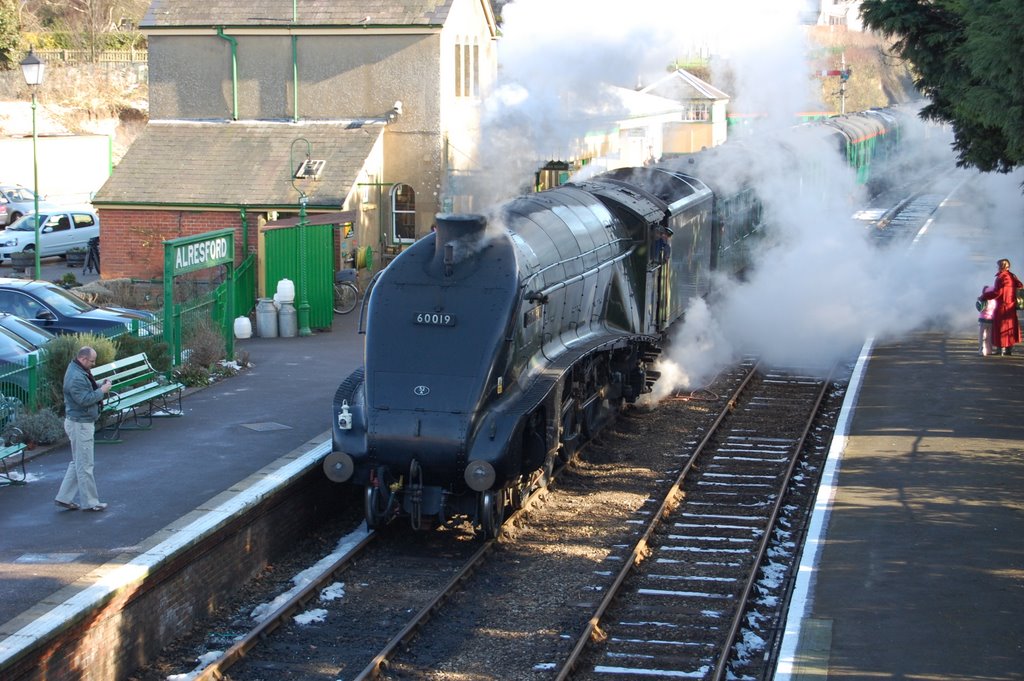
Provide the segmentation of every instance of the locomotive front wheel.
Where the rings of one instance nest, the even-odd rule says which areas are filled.
[[[365,517],[368,529],[377,529],[383,526],[385,517],[386,503],[384,495],[379,487],[371,484],[366,487],[364,496],[365,506]]]
[[[504,521],[504,502],[503,495],[498,491],[489,490],[480,494],[480,523],[482,533],[485,539],[491,539],[497,536]]]

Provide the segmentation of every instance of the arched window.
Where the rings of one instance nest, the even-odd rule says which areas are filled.
[[[391,237],[392,243],[412,243],[415,239],[415,190],[407,184],[396,184],[391,190],[392,216],[392,233]]]

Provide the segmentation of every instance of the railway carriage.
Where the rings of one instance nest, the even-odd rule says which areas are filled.
[[[899,142],[900,130],[899,119],[890,111],[873,110],[868,112],[859,113],[825,119],[822,123],[826,128],[833,130],[840,150],[844,154],[851,168],[855,169],[858,184],[866,184],[870,181],[873,167],[877,167],[878,162],[890,157]]]

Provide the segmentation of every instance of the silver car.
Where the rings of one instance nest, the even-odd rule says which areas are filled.
[[[39,219],[40,257],[64,255],[72,248],[87,248],[90,237],[99,237],[99,218],[93,210],[84,208],[69,208],[48,211],[40,210]],[[5,229],[0,231],[0,259],[10,259],[13,252],[34,251],[35,245],[36,215],[29,213]]]
[[[35,195],[31,190],[19,185],[0,185],[0,226],[14,224],[20,217],[35,211]],[[41,199],[38,207],[41,212],[51,207],[53,205]]]

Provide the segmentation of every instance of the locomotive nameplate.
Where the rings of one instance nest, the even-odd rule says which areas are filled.
[[[415,313],[414,318],[414,323],[423,325],[442,326],[456,326],[456,319],[455,315],[448,313],[440,313],[432,312],[430,313]]]

